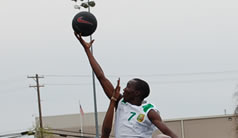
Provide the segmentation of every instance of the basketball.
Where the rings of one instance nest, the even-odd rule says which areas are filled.
[[[74,16],[72,23],[73,30],[77,33],[82,35],[83,36],[88,36],[94,33],[97,27],[97,22],[96,18],[93,14],[89,12],[83,11],[84,12],[80,12]]]

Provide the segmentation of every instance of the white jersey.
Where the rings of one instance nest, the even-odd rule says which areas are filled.
[[[118,138],[151,138],[153,132],[156,128],[149,119],[147,115],[148,113],[151,109],[155,109],[155,111],[157,111],[153,105],[149,103],[144,103],[140,106],[133,105],[127,102],[124,102],[124,101],[123,97],[118,103],[118,105],[115,118],[115,137]]]

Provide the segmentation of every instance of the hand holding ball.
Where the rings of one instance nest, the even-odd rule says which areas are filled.
[[[83,36],[88,36],[94,33],[97,27],[97,21],[94,15],[91,13],[83,11],[84,12],[80,12],[74,16],[72,23],[73,30],[77,33],[82,35]]]

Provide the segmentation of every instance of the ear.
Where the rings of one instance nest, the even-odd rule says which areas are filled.
[[[135,90],[135,95],[136,97],[140,97],[141,99],[142,95],[142,92],[138,90]]]

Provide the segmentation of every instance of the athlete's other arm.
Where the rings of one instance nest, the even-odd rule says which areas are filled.
[[[90,48],[92,45],[94,41],[93,39],[92,41],[88,43],[83,40],[80,34],[77,34],[76,32],[74,33],[76,37],[80,42],[84,48],[85,51],[88,58],[89,62],[101,85],[104,90],[105,93],[109,99],[112,97],[112,94],[114,90],[114,88],[112,84],[106,77],[104,74],[103,70],[102,69],[92,54],[90,50]],[[120,94],[119,100],[122,96]]]
[[[148,117],[153,124],[164,134],[170,136],[172,138],[178,138],[177,135],[168,128],[165,123],[164,124],[160,116],[156,111],[152,109],[152,110],[149,111],[148,116]]]
[[[117,82],[117,85],[114,92],[113,91],[113,96],[111,98],[110,104],[107,111],[103,122],[102,129],[102,133],[101,138],[109,138],[111,132],[113,119],[114,109],[116,106],[117,99],[119,98],[120,94],[120,78]]]

